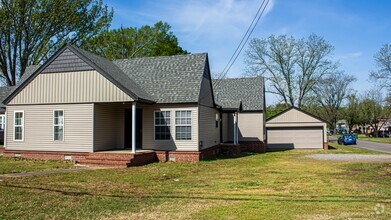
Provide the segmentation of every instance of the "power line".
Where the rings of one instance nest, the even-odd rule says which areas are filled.
[[[269,2],[269,0],[267,0],[266,4],[265,3],[266,0],[263,0],[263,1],[251,23],[246,32],[235,51],[231,57],[229,61],[221,73],[217,78],[216,82],[215,83],[215,87],[217,87],[222,78],[224,78],[240,54],[254,30],[256,26],[263,14]],[[259,14],[260,10],[262,12]],[[255,20],[255,25],[254,23]]]
[[[231,62],[237,52],[242,44],[244,40],[251,28],[253,24],[257,18],[262,8],[264,3],[265,3],[265,0],[263,0],[262,4],[261,5],[258,9],[256,14],[253,19],[245,34],[242,38],[235,51],[232,55],[228,62],[221,73],[220,74],[217,78],[218,80],[221,77]]]

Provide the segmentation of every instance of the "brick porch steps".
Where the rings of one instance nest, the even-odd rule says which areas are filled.
[[[76,163],[84,165],[102,166],[115,167],[125,167],[145,165],[145,164],[152,163],[157,161],[155,152],[151,151],[152,152],[146,152],[133,154],[129,153],[91,153],[83,158],[76,160]]]

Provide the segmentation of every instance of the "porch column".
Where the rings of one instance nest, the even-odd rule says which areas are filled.
[[[238,144],[238,136],[237,121],[237,115],[236,111],[233,115],[234,119],[233,121],[234,121],[233,127],[234,131],[233,134],[234,132],[234,144]]]
[[[132,153],[136,153],[136,102],[132,102],[132,144],[131,142],[132,146]]]

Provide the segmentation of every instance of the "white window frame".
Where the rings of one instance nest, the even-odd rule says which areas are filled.
[[[23,142],[24,140],[24,132],[25,134],[24,123],[25,115],[24,110],[17,110],[19,111],[14,111],[14,116],[13,121],[14,121],[13,125],[14,123],[13,134],[13,141]],[[22,129],[22,139],[15,139],[16,127],[21,127]],[[16,113],[22,113],[21,125],[16,125]]]
[[[182,110],[176,110],[175,113],[174,117],[175,123],[175,140],[182,141],[191,141],[192,139],[193,132],[192,121],[192,115],[193,111],[191,110],[184,109]],[[177,124],[176,120],[177,118],[176,114],[178,113],[176,112],[185,112],[184,111],[186,112],[190,112],[190,124]],[[178,139],[177,136],[177,127],[190,127],[190,139]],[[180,117],[181,119],[181,116]]]
[[[65,139],[65,111],[62,109],[57,109],[53,110],[53,141],[58,142],[63,142]],[[63,121],[62,125],[60,124],[55,124],[55,112],[57,111],[62,111],[63,115]],[[62,140],[55,140],[55,127],[61,127],[61,125],[63,129],[62,130]]]
[[[169,110],[157,110],[159,111],[154,111],[154,140],[157,141],[170,141],[172,140],[171,136],[172,138],[171,123],[171,111]],[[168,121],[169,123],[168,125],[156,125],[156,113],[159,112],[168,112],[169,114],[170,120]],[[168,126],[169,128],[170,135],[169,139],[156,139],[156,128],[157,126],[159,127]]]
[[[0,124],[0,130],[4,131],[5,129],[5,114],[1,114],[0,117],[1,119],[2,117],[2,120]]]

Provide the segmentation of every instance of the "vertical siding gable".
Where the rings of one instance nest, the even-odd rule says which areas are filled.
[[[41,73],[49,73],[64,72],[83,71],[90,70],[94,70],[94,68],[93,68],[83,60],[71,51],[69,49],[65,49],[62,53],[57,56],[45,69],[43,69]]]
[[[66,103],[106,102],[115,102],[134,101],[131,97],[124,92],[98,72],[93,70],[94,71],[67,72],[42,74],[39,74],[9,102],[9,105],[20,104],[43,104]]]
[[[304,123],[313,122],[324,123],[318,119],[311,116],[293,108],[288,111],[266,122],[271,124],[274,123],[285,123],[290,122],[292,123],[297,122]]]

